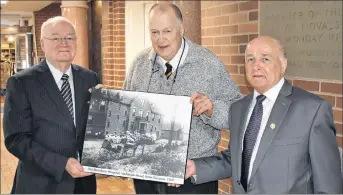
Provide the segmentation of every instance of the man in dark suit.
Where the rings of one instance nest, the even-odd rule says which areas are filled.
[[[250,42],[246,47],[245,58],[246,78],[254,89],[253,93],[234,103],[230,106],[229,119],[230,141],[228,150],[223,151],[216,156],[206,157],[187,161],[187,177],[193,175],[193,182],[198,184],[225,178],[232,178],[233,189],[235,193],[253,193],[262,194],[266,193],[279,194],[289,193],[294,194],[311,193],[324,193],[339,194],[343,193],[342,184],[342,178],[340,174],[340,158],[336,140],[332,109],[329,102],[313,94],[293,86],[284,79],[287,63],[281,43],[270,37],[258,37]]]
[[[84,172],[79,160],[82,156],[82,152],[89,105],[90,94],[88,90],[97,84],[97,77],[95,73],[76,65],[71,64],[76,54],[76,36],[75,29],[71,22],[60,16],[49,19],[43,24],[41,31],[41,46],[47,59],[39,64],[22,71],[9,78],[7,85],[7,92],[4,109],[4,128],[5,144],[9,152],[18,158],[19,162],[17,167],[14,191],[19,194],[30,193],[40,194],[53,193],[76,193],[80,194],[89,193],[96,194],[96,180],[94,174]]]

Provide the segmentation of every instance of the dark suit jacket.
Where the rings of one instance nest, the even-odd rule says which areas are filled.
[[[338,194],[343,193],[342,184],[342,178],[340,175],[340,160],[338,148],[336,141],[335,130],[331,104],[327,101],[322,99],[317,96],[296,87],[292,87],[286,80],[270,113],[270,115],[264,133],[261,140],[253,166],[247,192],[261,194],[268,193],[277,194],[290,193],[294,194],[311,193],[327,193]],[[251,94],[232,104],[230,111],[229,123],[230,137],[229,149],[219,154],[218,156],[195,159],[197,172],[196,183],[199,183],[226,178],[232,178],[232,182],[235,193],[246,193],[240,183],[242,154],[242,143],[244,131],[250,104],[254,95]]]
[[[77,158],[76,151],[82,151],[89,107],[90,94],[87,90],[97,84],[97,77],[95,73],[76,65],[72,65],[75,101],[76,128],[69,112],[46,62],[39,64],[22,71],[9,78],[7,84],[7,93],[5,101],[3,122],[4,128],[5,144],[9,152],[18,158],[19,162],[17,167],[15,193],[35,193],[39,194],[50,193],[73,193],[75,180],[65,171],[66,163],[69,157]],[[95,177],[93,179],[87,178],[90,182],[87,186],[94,188],[95,182]]]

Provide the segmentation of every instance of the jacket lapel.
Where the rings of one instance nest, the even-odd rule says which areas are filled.
[[[267,123],[262,137],[260,143],[256,156],[251,174],[251,178],[253,177],[260,164],[264,157],[274,138],[292,102],[287,96],[289,96],[292,92],[292,85],[285,80],[285,82],[275,102],[271,112]]]
[[[73,124],[73,122],[68,109],[60,93],[60,91],[47,64],[46,65],[46,61],[43,61],[42,63],[38,65],[39,66],[37,73],[37,79],[42,85],[43,86],[54,103],[55,107],[67,120],[70,124]]]
[[[237,168],[238,174],[238,178],[242,177],[241,176],[241,170],[242,152],[243,148],[242,146],[243,138],[245,130],[245,126],[247,119],[248,114],[249,112],[249,108],[252,101],[253,95],[253,93],[250,94],[240,101],[240,105],[238,109],[240,112],[239,120],[243,121],[241,122],[238,131],[239,129],[239,135],[237,143],[238,143],[237,150],[236,149],[237,155],[237,160],[238,170]]]
[[[77,135],[80,131],[79,129],[80,127],[81,120],[82,102],[83,84],[83,80],[78,67],[74,65],[72,65],[73,79],[74,85],[75,103],[75,109],[76,125]]]

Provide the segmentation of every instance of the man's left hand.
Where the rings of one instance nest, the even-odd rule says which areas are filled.
[[[203,113],[207,115],[209,117],[211,117],[213,112],[213,104],[212,102],[207,95],[197,92],[196,92],[192,94],[190,101],[191,105],[192,103],[194,107],[193,115],[199,116],[200,115]]]

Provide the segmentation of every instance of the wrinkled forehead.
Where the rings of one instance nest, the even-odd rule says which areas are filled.
[[[150,29],[153,28],[162,28],[173,27],[177,25],[178,24],[176,15],[172,9],[167,9],[169,10],[162,11],[158,9],[155,9],[151,11],[149,18],[149,25]]]
[[[259,40],[255,40],[249,43],[246,48],[245,54],[246,56],[251,55],[269,55],[274,56],[279,54],[279,49],[275,43],[274,41],[266,39],[263,39]]]

